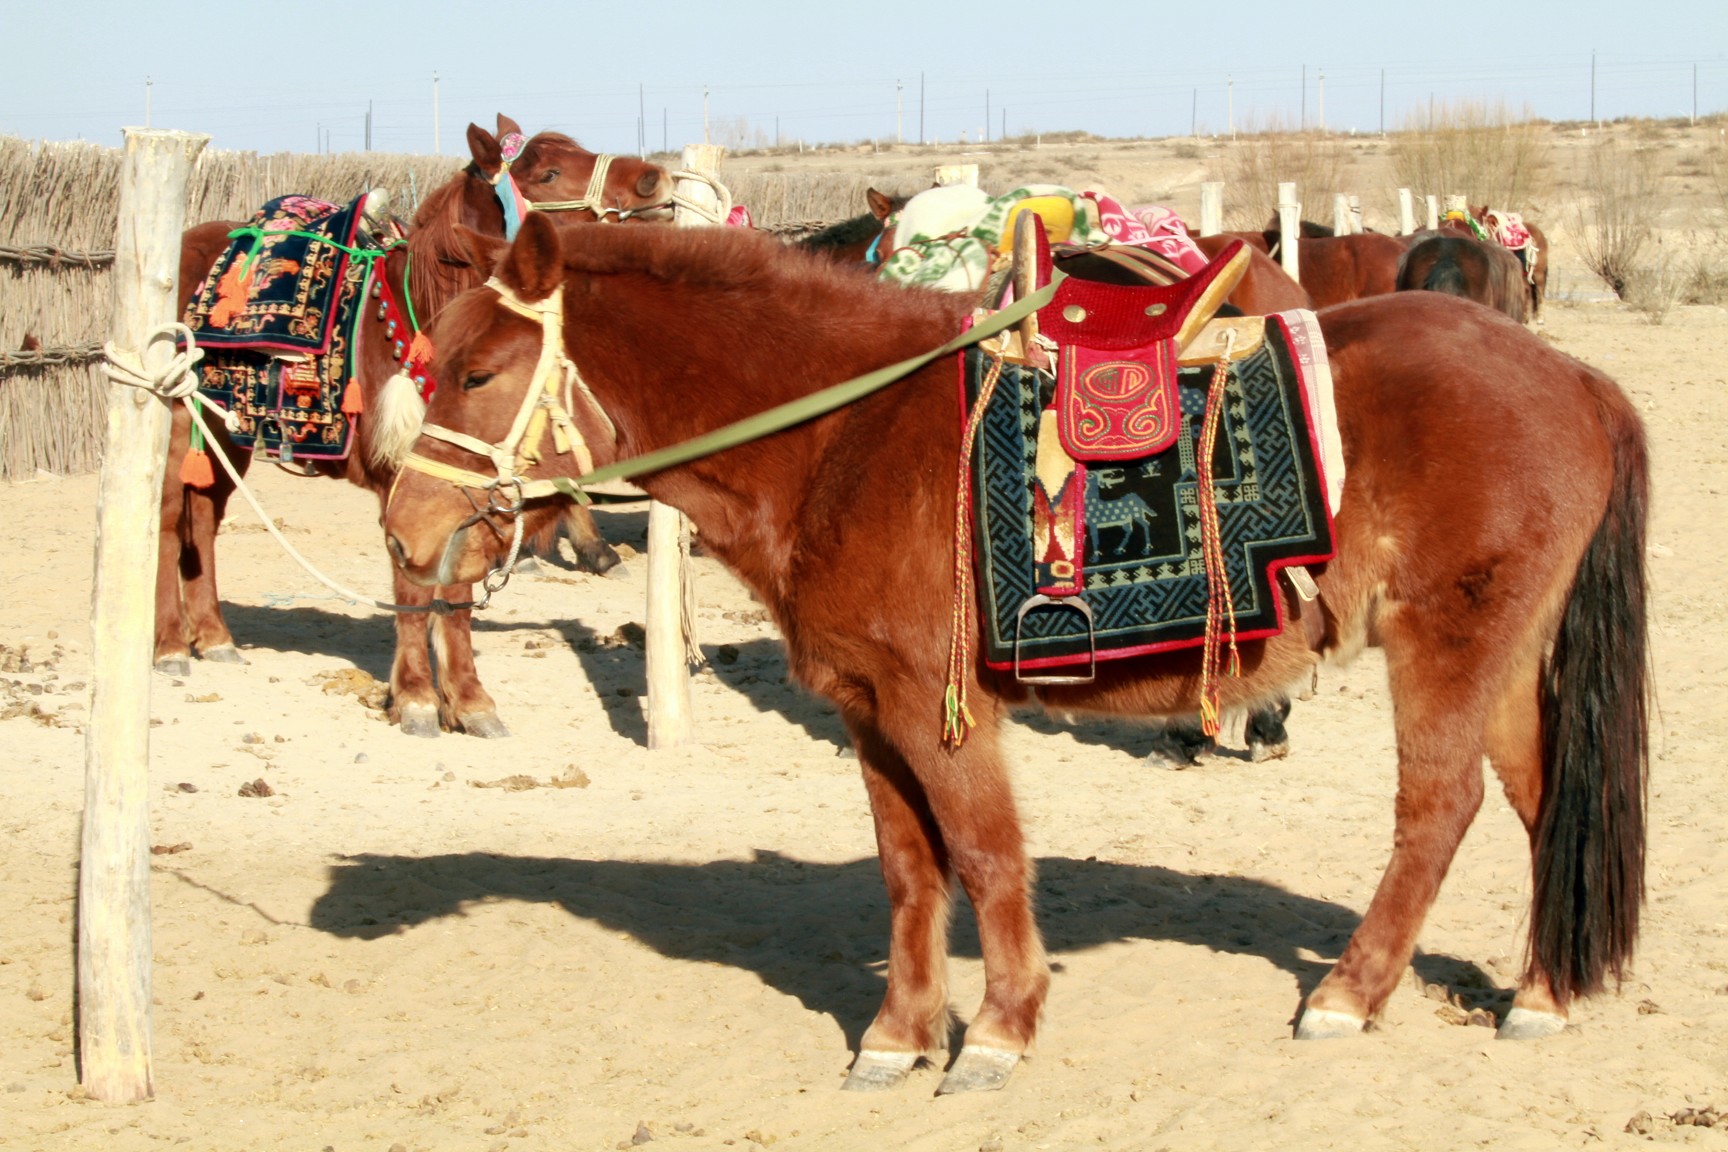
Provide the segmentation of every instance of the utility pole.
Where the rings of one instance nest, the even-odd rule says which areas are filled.
[[[1230,138],[1234,140],[1236,135],[1234,126],[1233,103],[1233,75],[1227,74],[1227,127]]]
[[[371,152],[373,147],[372,136],[373,112],[373,101],[369,100],[365,121],[364,147],[366,152]]]
[[[1324,104],[1324,73],[1323,68],[1318,71],[1318,130],[1324,134],[1326,126]]]
[[[322,125],[319,123],[315,125],[315,154],[322,154],[324,137]]]
[[[902,97],[903,83],[897,79],[896,84],[896,144],[903,144],[902,119]],[[778,142],[778,127],[776,133]]]
[[[441,149],[439,123],[439,79],[438,72],[433,72],[433,129],[434,155],[441,155]]]
[[[925,135],[925,74],[920,72],[920,96],[919,141],[921,145],[928,139]]]
[[[151,127],[152,101],[153,78],[147,75],[146,80],[146,101],[144,125],[147,129]],[[1696,66],[1694,72],[1694,110],[1696,105]]]

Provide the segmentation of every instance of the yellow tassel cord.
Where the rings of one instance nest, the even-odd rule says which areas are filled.
[[[972,575],[973,564],[970,508],[972,452],[977,432],[1001,374],[1004,361],[999,353],[993,361],[965,427],[959,456],[954,537],[955,564],[948,677],[944,698],[943,740],[957,750],[964,742],[967,730],[976,724],[968,708],[969,662],[973,648],[972,633],[975,609],[973,602]]]
[[[1229,377],[1229,350],[1217,362],[1209,390],[1197,453],[1197,500],[1201,523],[1202,550],[1207,581],[1207,617],[1202,656],[1200,715],[1204,735],[1215,736],[1221,728],[1220,679],[1221,649],[1227,642],[1230,657],[1224,675],[1240,676],[1240,662],[1236,642],[1236,619],[1228,572],[1221,543],[1213,469],[1213,455]]]

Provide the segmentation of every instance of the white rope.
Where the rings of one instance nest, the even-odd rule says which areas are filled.
[[[730,190],[716,178],[704,173],[688,170],[680,170],[673,173],[674,190],[671,197],[671,204],[697,214],[712,225],[724,225],[731,212],[734,204]],[[693,200],[676,189],[680,181],[694,181],[707,185],[717,199],[717,204],[712,206],[697,200]]]
[[[176,338],[184,344],[165,365],[154,371],[146,368],[140,351],[116,348],[112,342],[105,342],[103,372],[112,382],[143,389],[167,401],[182,399],[196,390],[199,382],[191,370],[205,355],[197,346],[191,331],[184,323],[172,322],[151,329],[143,341],[146,348],[161,339]]]

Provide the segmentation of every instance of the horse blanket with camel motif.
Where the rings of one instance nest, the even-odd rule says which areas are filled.
[[[983,415],[974,449],[971,494],[983,641],[989,666],[1006,671],[1018,667],[1044,670],[1200,645],[1205,638],[1209,590],[1204,558],[1196,447],[1215,365],[1178,366],[1173,357],[1140,373],[1116,364],[1108,386],[1120,390],[1118,377],[1174,375],[1174,387],[1140,410],[1075,420],[1060,410],[1071,394],[1057,388],[1066,366],[1054,374],[1008,360]],[[1282,630],[1282,600],[1273,582],[1282,567],[1322,562],[1334,554],[1331,516],[1337,494],[1328,492],[1325,451],[1313,429],[1327,419],[1309,384],[1320,345],[1312,312],[1266,317],[1260,346],[1230,365],[1211,463],[1218,531],[1234,609],[1236,639],[1260,639]],[[1079,563],[1052,567],[1048,546],[1051,502],[1039,475],[1040,437],[1061,436],[1076,460],[1066,528]],[[960,358],[963,410],[970,411],[993,364],[991,354],[973,347]],[[1075,610],[1049,606],[1021,616],[1021,607],[1039,593],[1082,597],[1093,614],[1093,629]],[[1089,426],[1093,433],[1086,445],[1073,442]]]
[[[281,459],[343,459],[349,454],[353,422],[343,403],[353,370],[352,344],[370,263],[351,254],[362,233],[362,198],[345,207],[292,194],[267,202],[233,238],[188,305],[184,319],[207,354],[201,365],[201,394],[229,413],[228,424],[234,445]]]

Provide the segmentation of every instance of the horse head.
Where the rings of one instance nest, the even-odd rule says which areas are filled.
[[[611,456],[611,429],[604,413],[588,397],[565,353],[561,303],[564,269],[559,231],[547,216],[529,214],[513,243],[465,229],[461,235],[472,267],[493,269],[493,280],[451,302],[433,325],[438,381],[421,429],[387,502],[384,520],[390,554],[410,579],[427,584],[471,583],[479,580],[522,541],[553,524],[568,503],[544,476],[573,475],[594,463],[588,444]],[[533,481],[522,475],[544,459],[546,466]]]

